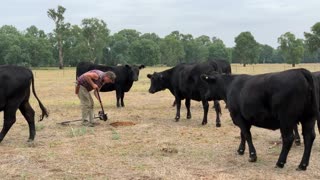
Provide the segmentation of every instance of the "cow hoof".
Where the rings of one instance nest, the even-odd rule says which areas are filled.
[[[221,127],[221,123],[217,123],[216,126],[217,127]]]
[[[249,162],[256,162],[257,161],[257,157],[255,153],[250,153],[249,160]]]
[[[29,139],[27,140],[28,144],[29,142],[33,142],[35,140],[31,139]]]
[[[252,162],[256,162],[257,161],[257,157],[249,157],[249,160],[247,161]]]
[[[206,122],[202,122],[202,125],[206,125],[208,123]]]
[[[191,115],[187,115],[187,119],[191,119]]]
[[[28,147],[36,147],[36,146],[34,142],[35,141],[28,141],[27,144]]]
[[[244,155],[245,150],[243,149],[238,149],[237,151],[239,155]]]
[[[301,143],[300,139],[296,139],[295,141],[295,145],[298,146],[302,145],[301,144]]]
[[[278,162],[275,167],[276,168],[283,168],[285,163],[281,162],[281,163]]]
[[[299,165],[297,169],[295,170],[300,171],[306,171],[307,167],[304,163],[303,165]]]
[[[176,116],[175,119],[176,122],[178,122],[180,118],[179,116]]]

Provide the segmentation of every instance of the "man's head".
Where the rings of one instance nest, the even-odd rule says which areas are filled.
[[[105,73],[104,71],[103,77],[102,75],[104,83],[114,83],[116,78],[116,76],[114,72],[110,71],[106,71]]]

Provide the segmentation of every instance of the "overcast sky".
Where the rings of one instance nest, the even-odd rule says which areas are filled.
[[[66,8],[65,17],[65,21],[74,24],[80,24],[82,19],[94,17],[105,20],[112,34],[123,29],[135,29],[142,33],[153,32],[163,37],[175,30],[177,30],[184,34],[191,34],[195,37],[202,35],[215,36],[223,40],[228,47],[234,47],[234,38],[242,32],[246,31],[250,31],[258,42],[262,44],[266,44],[276,47],[278,46],[277,39],[280,35],[289,31],[295,34],[298,38],[303,38],[303,32],[309,32],[311,26],[320,21],[320,0],[216,0],[63,0],[1,0],[0,13],[0,26],[5,25],[12,25],[16,27],[20,30],[24,30],[32,25],[34,25],[48,33],[51,32],[54,26],[53,21],[47,17],[47,11],[50,7],[56,9],[59,4]]]

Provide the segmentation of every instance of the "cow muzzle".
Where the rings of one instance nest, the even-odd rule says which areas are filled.
[[[156,91],[152,89],[149,89],[149,93],[154,94]]]

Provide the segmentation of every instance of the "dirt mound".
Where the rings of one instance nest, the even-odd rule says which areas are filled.
[[[128,121],[124,121],[120,122],[114,122],[109,124],[114,127],[125,126],[131,126],[136,125],[136,123]]]

